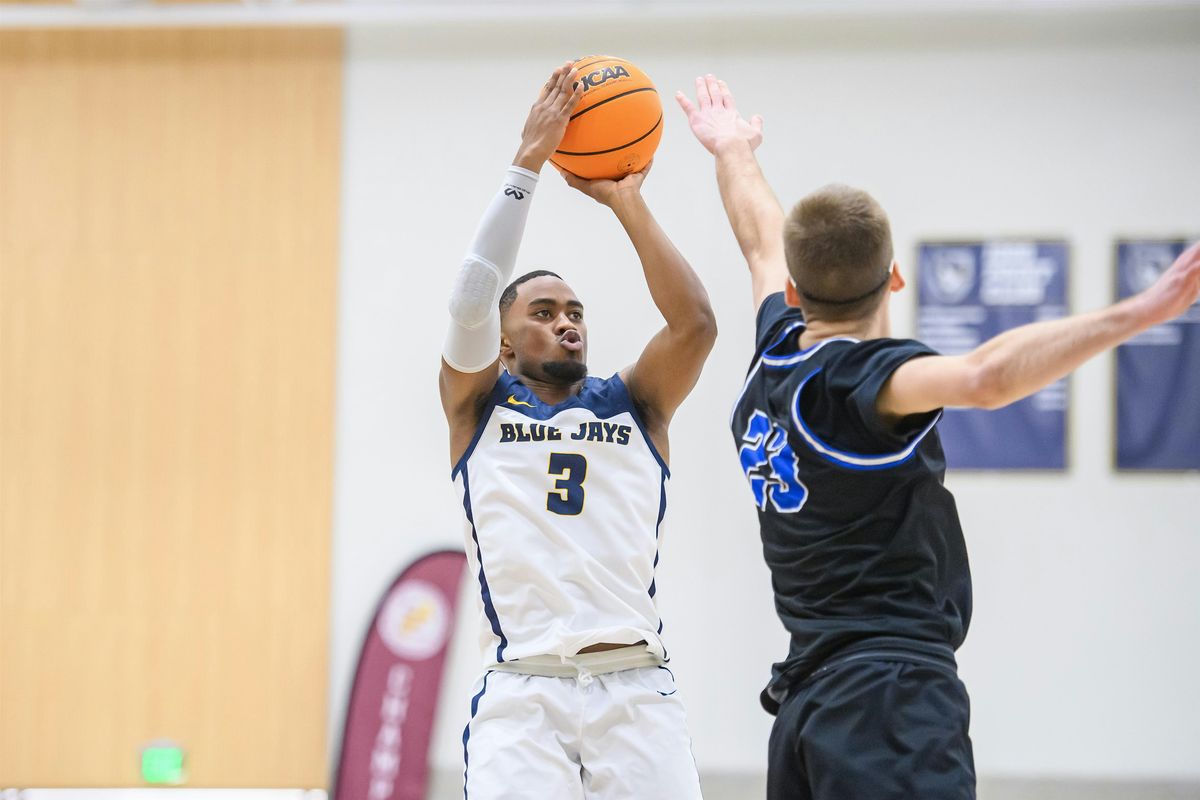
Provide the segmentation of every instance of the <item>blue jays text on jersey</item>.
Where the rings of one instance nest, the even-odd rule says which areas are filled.
[[[566,432],[566,440],[571,441],[604,442],[629,445],[632,430],[631,426],[598,421],[580,422],[578,428],[571,432]],[[552,441],[564,441],[564,431],[556,426],[534,423],[517,423],[500,423],[500,443]]]
[[[471,571],[477,580],[479,641],[486,666],[537,656],[571,656],[593,644],[645,644],[650,652],[666,660],[656,602],[655,572],[665,519],[669,470],[646,433],[632,396],[618,375],[606,380],[588,377],[578,394],[555,406],[545,404],[514,375],[503,373],[483,408],[475,437],[453,471],[453,481],[462,494],[465,542]]]

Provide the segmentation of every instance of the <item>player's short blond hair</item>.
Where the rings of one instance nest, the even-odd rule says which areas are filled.
[[[893,257],[893,248],[888,217],[883,209],[867,192],[840,184],[834,184],[820,188],[802,199],[787,216],[784,232],[785,255],[789,272],[801,298],[801,307],[807,315],[828,320],[846,320],[866,317],[873,313],[885,295]]]

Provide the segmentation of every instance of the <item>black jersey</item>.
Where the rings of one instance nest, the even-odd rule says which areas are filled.
[[[896,428],[883,423],[875,408],[877,394],[895,369],[912,358],[935,353],[914,340],[832,338],[801,351],[798,340],[804,324],[799,309],[788,307],[781,292],[766,299],[758,313],[756,354],[745,386],[734,408],[731,425],[740,460],[758,508],[765,559],[771,571],[777,612],[792,637],[788,657],[775,665],[762,701],[772,714],[788,688],[831,659],[882,649],[951,658],[967,632],[971,607],[971,584],[965,545],[953,496],[943,487],[944,456],[935,427],[940,411],[907,418]]]

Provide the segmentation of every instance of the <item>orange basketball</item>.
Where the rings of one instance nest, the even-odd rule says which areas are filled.
[[[582,97],[572,116],[562,140],[551,161],[558,166],[581,177],[590,179],[603,178],[617,179],[644,168],[653,156],[661,138],[663,119],[661,102],[651,81],[641,70],[626,60],[609,56],[587,56],[574,62],[582,88]]]

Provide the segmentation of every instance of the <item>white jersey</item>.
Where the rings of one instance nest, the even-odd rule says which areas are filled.
[[[632,644],[645,640],[648,650],[665,660],[667,656],[660,638],[662,627],[654,599],[658,546],[666,505],[668,469],[648,437],[628,391],[618,375],[606,380],[588,377],[578,394],[555,406],[546,405],[516,377],[506,372],[497,382],[484,407],[475,437],[451,475],[464,500],[466,553],[479,590],[477,608],[485,666],[538,655],[570,656],[596,643]]]

